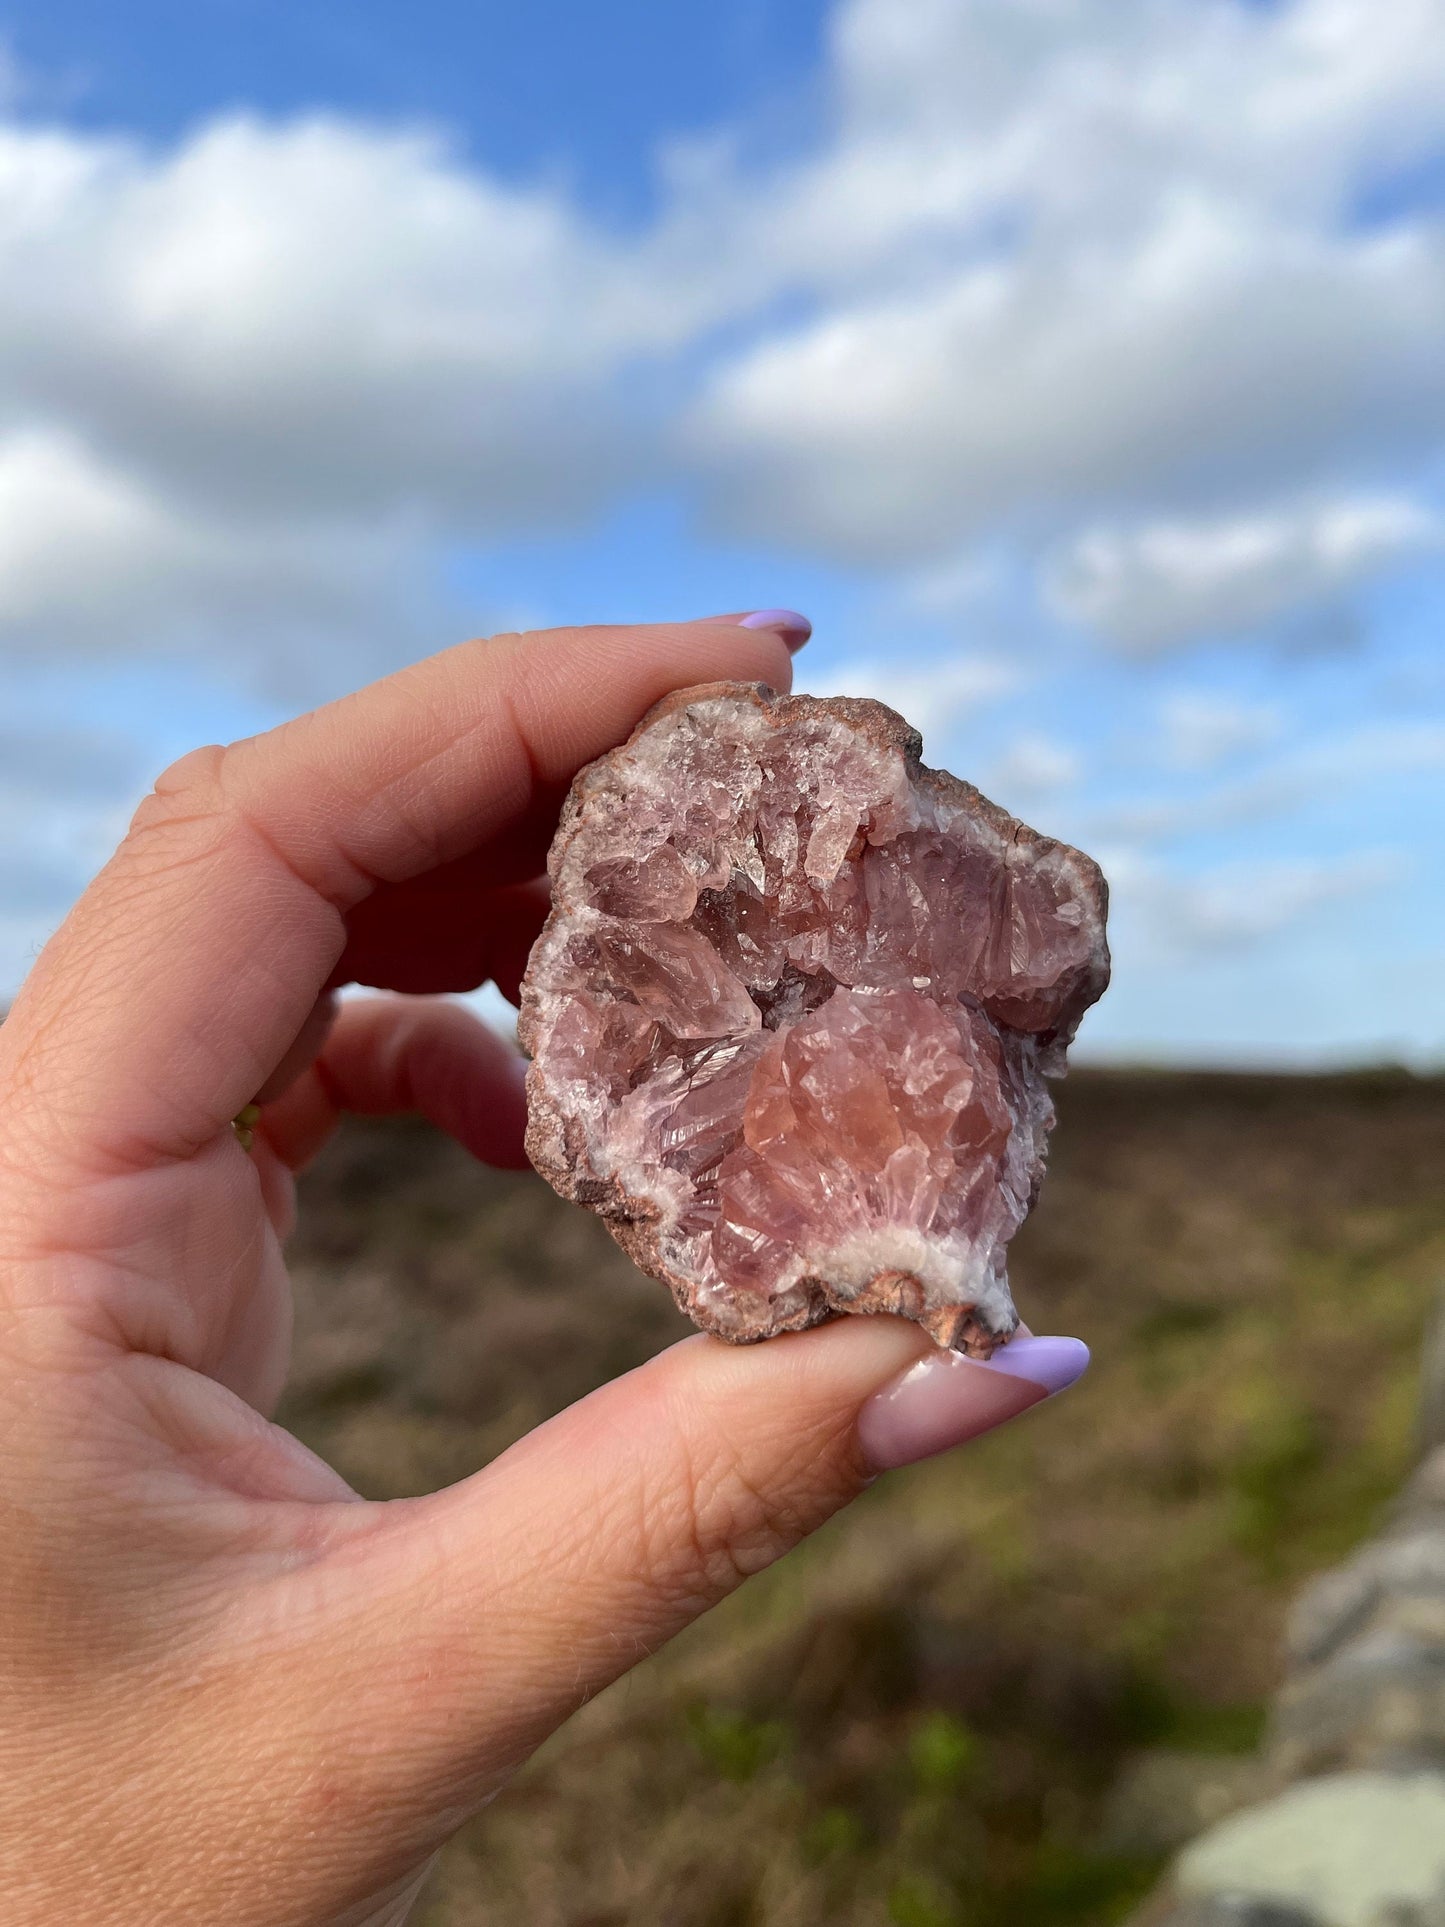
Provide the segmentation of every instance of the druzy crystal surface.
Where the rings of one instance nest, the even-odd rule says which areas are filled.
[[[529,963],[522,999],[532,1161],[559,1191],[598,1210],[635,1262],[667,1283],[696,1323],[734,1341],[762,1338],[845,1312],[894,1311],[916,1319],[940,1342],[984,1357],[1017,1326],[1006,1274],[1006,1246],[1036,1197],[1053,1110],[1045,1079],[1062,1071],[1067,1043],[1108,980],[1104,880],[1090,859],[1023,826],[958,778],[922,767],[920,737],[883,704],[857,699],[781,698],[755,685],[714,684],[669,696],[644,719],[629,741],[578,775],[549,858],[554,907]]]

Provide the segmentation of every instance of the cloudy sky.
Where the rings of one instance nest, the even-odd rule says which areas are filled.
[[[686,8],[639,0],[450,0],[0,1],[0,994],[14,984],[161,764],[195,743],[244,733],[470,632],[785,604],[814,617],[804,686],[883,695],[923,727],[928,750],[1040,826],[1099,855],[1114,883],[1117,983],[1083,1040],[1095,1055],[1284,1063],[1445,1055],[1445,0],[741,0]]]

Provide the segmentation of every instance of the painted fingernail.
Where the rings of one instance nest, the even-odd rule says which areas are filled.
[[[1090,1361],[1089,1349],[1084,1342],[1073,1336],[1018,1336],[1001,1347],[986,1363],[986,1369],[1041,1385],[1049,1395],[1065,1390],[1082,1375]]]
[[[739,626],[755,629],[773,630],[781,636],[790,650],[796,652],[807,642],[812,632],[812,624],[806,616],[794,611],[783,609],[764,609],[752,613],[742,618]]]
[[[1076,1339],[1027,1337],[1010,1341],[986,1364],[953,1352],[937,1351],[922,1357],[864,1405],[858,1419],[858,1438],[865,1460],[877,1472],[894,1469],[945,1451],[996,1428],[1074,1382],[1088,1364],[1088,1348]]]

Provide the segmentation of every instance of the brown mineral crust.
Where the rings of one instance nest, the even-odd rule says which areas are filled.
[[[896,1312],[917,1320],[939,1343],[985,1357],[1017,1327],[1003,1263],[1007,1242],[1036,1197],[1052,1110],[1043,1078],[1058,1074],[1078,1020],[1108,982],[1104,879],[1088,858],[1025,827],[962,780],[921,765],[921,737],[889,708],[864,698],[779,697],[760,685],[717,683],[674,693],[652,708],[626,743],[580,772],[565,804],[549,860],[554,906],[527,968],[519,1033],[530,1056],[528,1153],[556,1190],[599,1211],[630,1258],[667,1284],[694,1322],[734,1342],[749,1342],[849,1312]]]

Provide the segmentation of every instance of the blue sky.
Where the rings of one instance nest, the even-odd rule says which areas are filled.
[[[1445,0],[755,0],[705,9],[547,0],[522,7],[85,4],[0,4],[0,941],[0,978],[12,987],[158,767],[193,743],[245,733],[467,632],[788,603],[815,619],[804,684],[886,696],[923,727],[929,750],[1036,824],[1098,854],[1114,882],[1117,982],[1080,1041],[1095,1056],[1285,1064],[1445,1056],[1445,645]]]
[[[282,117],[321,108],[362,117],[440,121],[453,131],[477,164],[513,177],[561,176],[598,218],[631,223],[655,203],[654,145],[660,135],[705,134],[739,114],[776,113],[783,144],[800,136],[818,73],[828,8],[818,0],[743,0],[728,6],[668,6],[656,0],[612,0],[592,7],[575,0],[529,0],[529,5],[456,4],[454,0],[365,1],[297,7],[278,0],[141,0],[119,9],[84,0],[5,8],[10,40],[34,71],[33,106],[62,107],[70,124],[98,131],[120,129],[172,141],[216,113],[241,106]]]

